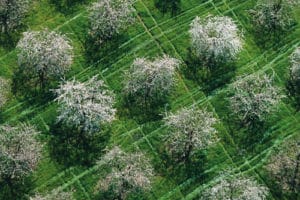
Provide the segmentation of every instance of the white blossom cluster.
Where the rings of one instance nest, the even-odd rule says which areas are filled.
[[[273,85],[273,78],[269,76],[264,74],[263,76],[257,75],[252,75],[248,77],[239,77],[237,81],[233,85],[234,96],[230,98],[230,101],[233,112],[237,114],[241,120],[247,123],[253,122],[257,120],[262,121],[265,119],[266,115],[273,111],[274,106],[278,104],[283,97],[280,93],[280,89]]]
[[[300,169],[299,171],[300,163],[300,141],[299,136],[298,138],[292,139],[291,139],[283,144],[283,146],[276,150],[274,154],[271,158],[268,165],[266,167],[269,172],[271,176],[285,191],[290,192],[296,193],[299,192],[300,184]]]
[[[89,18],[90,22],[90,33],[92,37],[99,43],[101,43],[105,40],[110,38],[116,34],[119,34],[121,30],[125,29],[128,25],[134,22],[134,14],[133,16],[134,10],[133,6],[134,0],[100,0],[94,3],[93,3],[89,10],[90,10]]]
[[[33,77],[37,77],[41,83],[51,78],[62,78],[65,72],[69,70],[73,60],[73,49],[69,41],[65,35],[62,35],[53,31],[44,30],[42,31],[35,31],[25,32],[23,38],[19,42],[17,46],[19,50],[18,57],[18,63],[20,68],[24,68],[28,74],[33,74]]]
[[[290,69],[292,82],[293,81],[300,81],[300,48],[298,48],[300,47],[296,48],[294,52],[292,54],[290,58],[291,65]]]
[[[105,178],[100,180],[98,184],[97,189],[101,189],[106,191],[112,187],[114,191],[118,196],[118,198],[122,199],[126,199],[126,197],[129,193],[137,190],[138,189],[147,190],[151,190],[151,179],[153,176],[153,169],[151,165],[149,160],[141,153],[127,153],[122,150],[118,147],[114,147],[104,156],[103,161],[110,167],[111,171]]]
[[[23,19],[28,11],[30,2],[30,0],[0,0],[0,32],[5,33],[7,33],[13,31],[19,26],[21,25]]]
[[[147,101],[147,100],[151,99],[151,100],[160,98],[168,94],[174,85],[175,79],[176,68],[179,68],[180,62],[178,59],[172,58],[166,55],[162,56],[164,57],[159,57],[152,61],[144,58],[136,58],[129,70],[125,72],[124,81],[124,94],[134,96],[137,98],[141,98]]]
[[[266,200],[269,192],[267,187],[263,186],[259,184],[254,180],[250,178],[240,177],[234,177],[230,176],[222,179],[215,185],[205,190],[202,194],[200,198],[200,200]]]
[[[213,113],[209,112],[204,109],[201,109],[194,107],[190,108],[184,108],[178,111],[174,114],[171,114],[164,119],[167,126],[171,129],[169,134],[166,137],[167,145],[169,153],[178,161],[186,161],[192,154],[198,150],[206,149],[209,146],[213,144],[217,141],[216,130],[213,126],[216,124],[217,120],[213,115]]]
[[[98,76],[94,76],[88,81],[83,83],[79,82],[74,79],[61,84],[59,88],[54,91],[57,95],[56,101],[60,104],[58,120],[63,122],[67,125],[75,126],[81,128],[86,132],[94,132],[99,130],[101,123],[113,121],[115,117],[116,109],[113,108],[114,100],[114,96],[112,92],[107,89],[107,87],[102,80],[98,80]]]
[[[1,77],[0,78],[0,109],[7,101],[8,96],[10,85],[9,87],[9,82],[5,79]]]
[[[7,179],[12,179],[16,180],[21,178],[25,176],[34,170],[40,158],[41,154],[41,146],[39,142],[37,142],[36,137],[39,132],[33,126],[25,124],[21,124],[18,126],[13,127],[8,125],[4,125],[0,126],[0,178]]]
[[[219,61],[225,61],[234,59],[241,50],[242,48],[241,34],[240,33],[237,26],[231,18],[227,17],[210,16],[205,19],[201,19],[198,15],[191,23],[190,33],[191,37],[192,47],[196,56],[200,58],[204,58],[208,60]]]

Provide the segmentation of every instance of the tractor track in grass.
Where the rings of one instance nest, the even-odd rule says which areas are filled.
[[[148,135],[149,135],[149,134],[148,133]],[[151,134],[150,133],[150,135],[151,135]],[[147,136],[146,135],[146,137],[147,137]]]
[[[275,59],[273,59],[273,61],[263,68],[266,68],[263,70],[267,70],[267,67],[271,67],[271,64],[273,64],[273,62],[278,61],[276,60],[280,58],[284,55],[282,54],[278,55],[280,56],[275,57]],[[231,157],[230,155],[224,147],[225,146],[222,146],[224,150],[224,151],[231,160],[234,165],[234,162]],[[298,43],[297,43],[290,48],[287,50],[295,48],[295,46],[298,46]],[[251,167],[251,166],[248,161],[247,159],[246,161],[247,165]],[[229,134],[226,136],[228,136],[231,138],[232,142],[233,140]],[[153,17],[151,18],[155,21]],[[258,176],[259,176],[257,173],[255,174]],[[149,11],[148,8],[147,11]],[[217,114],[216,111],[215,114]],[[172,46],[174,47],[173,44]]]
[[[141,48],[145,47],[152,42],[153,42],[154,40],[163,53],[165,51],[162,46],[170,44],[172,48],[179,57],[183,60],[181,56],[177,51],[175,46],[173,45],[172,41],[174,41],[178,38],[174,38],[170,39],[164,34],[174,32],[178,27],[188,24],[188,20],[182,24],[176,25],[171,28],[173,28],[172,32],[171,30],[163,31],[160,27],[160,25],[169,23],[169,21],[173,21],[171,19],[164,21],[161,23],[157,23],[153,17],[151,16],[156,24],[154,27],[149,28],[144,24],[146,30],[142,33],[135,35],[133,39],[122,44],[119,49],[125,48],[128,45],[135,41],[139,37],[149,33],[151,40],[145,42],[146,44],[143,43],[143,46],[139,46],[134,52],[137,52]],[[189,94],[180,96],[183,99],[178,99],[174,102],[178,101],[179,102],[191,98],[196,105],[204,103],[209,103],[213,110],[214,108],[209,101],[212,96],[207,96],[209,97],[202,96],[200,100],[193,98],[199,94],[204,94],[197,88],[190,90],[186,86],[182,77],[178,74],[179,81],[185,85],[186,90]],[[74,176],[61,187],[61,189],[65,189],[72,186],[73,184],[77,184],[81,185],[84,193],[86,192],[84,188],[80,183],[80,179],[91,173],[95,172],[99,168],[93,167],[77,175],[73,174]],[[251,162],[252,162],[264,155],[265,160],[261,159],[265,162],[270,154],[273,146],[267,149],[262,152],[250,160],[246,159],[244,164],[242,164],[240,168],[237,165],[236,169],[240,169],[246,165],[251,167]],[[132,144],[138,148],[139,148],[139,144],[142,140],[146,140],[150,148],[156,155],[155,147],[152,146],[151,141],[148,140],[148,137],[159,132],[161,129],[161,127],[147,134],[143,132],[141,133],[145,136],[140,139]],[[275,57],[268,65],[259,70],[259,73],[263,73],[268,70],[272,68],[273,64],[282,59],[282,55]],[[77,76],[83,76],[87,72],[91,73],[99,69],[92,69],[95,66],[102,62],[100,61],[92,65],[80,72]],[[123,66],[125,67],[119,68],[113,72],[108,74],[107,76],[103,75],[103,78],[106,79],[118,73],[122,70],[128,66]],[[124,128],[128,131],[124,133],[125,136],[130,135],[136,130],[143,130],[141,125],[136,128],[131,130],[127,130],[125,126]],[[286,138],[278,138],[275,142],[277,146],[281,144],[287,138],[289,138],[289,134]],[[282,49],[286,52],[291,51],[294,47],[300,43],[298,41],[296,44],[286,50],[286,44]],[[64,174],[63,172],[58,174],[59,175],[52,178],[50,182],[55,182],[55,178],[61,178]],[[188,178],[188,180],[180,185],[182,188],[185,185],[191,184],[192,180]],[[260,162],[248,170],[255,169],[264,163]],[[151,34],[156,29],[160,29],[160,35]],[[119,60],[112,65],[117,66],[123,60]],[[249,63],[256,64],[257,60],[252,59]],[[249,68],[252,66],[249,64],[239,69]],[[69,24],[66,22],[60,26],[58,29]],[[162,43],[157,39],[166,38]],[[204,6],[207,3],[213,3],[212,1],[208,1],[203,4]],[[177,191],[179,186],[170,191]],[[168,193],[165,198],[163,197],[160,199],[168,199]],[[69,20],[75,20],[81,16],[76,17]],[[22,103],[18,103],[20,104],[14,105],[15,107],[22,105]],[[192,194],[187,196],[187,198],[191,198],[193,196]],[[199,7],[195,7],[188,10],[194,10]],[[262,57],[258,56],[262,61],[264,59],[263,55]],[[10,108],[5,111],[9,113],[9,109],[13,109],[13,107]],[[232,11],[236,8],[232,8],[227,11]],[[233,160],[232,159],[228,153],[229,159]],[[182,16],[188,14],[184,12]],[[127,55],[123,55],[121,59],[122,59]],[[71,173],[74,168],[70,168]],[[225,153],[227,152],[223,145]],[[206,170],[214,170],[214,168]],[[279,52],[274,52],[275,55]],[[237,7],[241,6],[240,3]],[[217,115],[216,111],[213,112]],[[118,135],[120,138],[123,134],[122,135]],[[233,138],[229,135],[230,139]],[[177,37],[182,37],[181,35]],[[24,111],[26,116],[26,111]],[[38,116],[42,118],[43,120],[42,116]],[[214,167],[217,169],[219,167]],[[41,187],[46,187],[45,185]],[[181,189],[178,190],[181,192]],[[150,12],[148,8],[148,12]],[[7,54],[8,56],[11,54]],[[91,69],[92,71],[88,71]],[[298,120],[295,118],[294,116],[295,120]],[[256,172],[257,176],[260,176],[257,174]],[[134,53],[130,54],[133,55]],[[292,133],[296,134],[295,132]],[[103,74],[103,72],[100,73]],[[152,49],[155,50],[157,49]],[[0,59],[1,60],[2,56]],[[227,131],[226,132],[228,135]]]
[[[258,71],[261,73],[271,68],[273,63],[274,63],[279,60],[280,60],[280,58],[284,56],[284,54],[280,54],[276,57],[270,62],[261,69],[255,72],[257,73]],[[262,59],[264,58],[264,54],[262,54],[250,61],[250,63],[246,65],[243,65],[243,67],[239,69],[242,69],[251,67],[251,65],[257,65],[257,62]],[[290,46],[290,44],[287,44],[280,49],[279,52],[281,52],[283,48],[289,47],[286,51],[289,52],[295,48],[295,47],[299,45],[299,42],[298,42],[291,47]],[[20,106],[24,103],[20,102],[18,104],[14,105],[11,107],[3,111],[3,113],[6,113]],[[107,78],[111,76],[123,69],[122,67],[120,70],[119,68],[117,72],[116,71],[111,73],[106,76],[103,76]],[[87,70],[91,68],[93,68],[94,65],[86,69]],[[83,72],[78,73],[81,75],[82,75]],[[122,61],[118,60],[117,63]],[[290,43],[294,43],[294,41],[293,41]],[[298,41],[297,38],[295,41]],[[116,63],[112,64],[115,65],[116,65]],[[228,87],[230,84],[229,82]],[[275,52],[274,53],[275,55]]]

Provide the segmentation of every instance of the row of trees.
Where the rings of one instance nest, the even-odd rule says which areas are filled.
[[[134,21],[134,15],[133,0],[106,0],[104,1],[99,1],[92,4],[89,9],[90,33],[93,38],[98,42],[101,43],[123,30]],[[270,33],[278,31],[287,30],[293,22],[292,8],[299,4],[299,0],[276,0],[272,1],[266,0],[259,0],[254,9],[250,10],[256,29],[261,31]],[[29,9],[31,1],[29,0],[13,0],[9,1],[5,0],[0,0],[0,28],[3,33],[8,33],[16,30],[21,23]],[[209,32],[204,31],[202,34],[208,38],[215,37],[216,41],[210,41],[213,43],[223,43],[224,41],[216,39],[219,38],[229,39],[226,42],[236,46],[241,46],[236,34],[232,35],[236,30],[234,23],[227,17],[222,18],[211,18],[205,23],[198,18],[194,19],[194,26],[199,26],[206,27],[205,30],[212,30]],[[225,48],[227,52],[223,56],[232,56],[237,53]],[[206,53],[211,53],[215,49],[205,48]],[[196,34],[197,30],[191,30],[191,32]],[[226,26],[228,28],[222,29],[222,26]],[[174,5],[179,4],[175,0]],[[166,5],[173,4],[165,2]],[[215,52],[217,57],[219,53]],[[212,36],[216,34],[220,36]],[[226,21],[226,23],[220,23]],[[227,29],[230,33],[228,34]]]
[[[120,33],[120,31],[126,29],[126,27],[134,22],[134,15],[133,0],[100,0],[102,1],[94,2],[89,8],[90,36],[99,44],[106,40],[110,39],[116,34]],[[0,0],[0,33],[4,33],[7,35],[18,30],[30,8],[31,0]]]
[[[141,153],[126,153],[118,147],[114,147],[104,156],[102,160],[109,169],[104,179],[100,179],[98,184],[95,190],[109,191],[113,192],[113,198],[122,199],[126,199],[127,195],[134,192],[151,190],[151,181],[154,174],[149,160]],[[251,200],[255,199],[260,200],[267,199],[270,190],[256,181],[241,174],[236,175],[231,171],[226,171],[220,175],[221,179],[213,185],[204,190],[201,195],[200,199],[209,199],[213,200],[218,199],[240,199]],[[278,149],[270,159],[269,163],[266,167],[272,179],[282,186],[282,189],[294,195],[293,198],[297,198],[300,181],[299,177],[300,169],[299,171],[300,163],[299,141],[296,137],[296,139],[289,140]],[[203,144],[200,148],[205,148]],[[180,145],[178,149],[183,148]],[[104,195],[103,197],[109,197]]]
[[[142,191],[146,191],[151,189],[151,181],[154,173],[149,160],[141,153],[127,153],[123,151],[118,147],[114,147],[104,156],[100,162],[105,164],[108,170],[105,179],[101,178],[95,190],[97,190],[113,192],[113,198],[126,199],[127,195],[133,192]],[[1,180],[4,180],[11,184],[15,181],[19,180],[25,177],[35,169],[40,158],[42,145],[36,139],[38,132],[33,126],[26,124],[21,124],[14,127],[6,125],[1,126],[0,142],[1,146],[0,169]],[[267,168],[275,181],[281,185],[285,191],[297,194],[300,182],[299,177],[300,156],[299,147],[299,141],[296,139],[288,142],[281,147],[275,155],[271,158]],[[217,184],[204,191],[201,197],[203,199],[222,199],[228,196],[234,199],[265,199],[268,193],[268,189],[250,178],[242,177],[235,177],[227,174]],[[209,134],[208,138],[213,138],[213,134],[216,130],[210,126],[211,122],[207,122],[207,124],[200,128],[195,128],[195,135],[203,135],[199,137],[195,137],[191,140],[187,139],[182,143],[176,143],[176,141],[180,141],[182,137],[178,140],[175,136],[175,143],[178,148],[182,152],[177,151],[180,158],[187,155],[183,147],[189,147],[188,145],[196,141],[197,148],[205,148],[208,144],[212,144],[215,139],[207,141],[206,144],[199,144],[199,138],[208,137],[204,134]],[[55,190],[49,194],[44,196],[38,194],[30,199],[71,199],[71,193],[63,192],[59,190]],[[166,118],[167,122],[172,123],[174,118],[178,118],[179,115],[171,115]],[[181,133],[184,137],[193,131],[189,130]],[[198,110],[198,113],[205,114],[205,111]],[[178,133],[183,128],[175,128]],[[170,125],[171,131],[174,130],[174,126]],[[190,113],[184,118],[190,118]],[[193,123],[197,124],[199,120],[195,120]],[[191,129],[189,127],[182,130]],[[104,196],[109,194],[102,193]],[[195,146],[192,151],[196,150]],[[184,113],[183,111],[178,113]]]
[[[17,81],[13,83],[22,87],[27,84],[43,89],[53,80],[63,79],[64,74],[70,67],[73,58],[72,49],[68,40],[62,35],[45,30],[36,32],[26,32],[18,44],[19,51],[18,58],[19,68],[18,75],[22,74],[20,82]],[[150,102],[157,101],[164,98],[170,93],[175,81],[175,70],[180,66],[180,61],[165,55],[152,61],[144,58],[139,58],[134,61],[130,69],[125,73],[124,80],[124,94],[139,101]],[[105,89],[106,97],[100,95],[105,86],[103,82],[97,81],[93,78],[86,84],[82,84],[76,81],[63,83],[56,92],[60,97],[56,100],[63,105],[63,108],[67,108],[59,118],[67,118],[71,111],[76,118],[73,117],[73,123],[82,125],[84,118],[94,118],[97,122],[101,118],[105,121],[107,116],[106,112],[114,112],[111,107],[113,103],[113,99],[106,96],[110,96]],[[242,78],[233,85],[235,96],[231,99],[231,103],[234,110],[246,124],[256,119],[261,120],[265,114],[270,113],[269,109],[277,103],[281,98],[278,88],[272,86],[272,78],[266,76],[260,77],[253,77]],[[191,32],[193,37],[200,38],[198,46],[194,45],[195,51],[211,60],[214,56],[217,60],[232,59],[241,48],[241,43],[237,36],[237,31],[231,20],[223,17],[219,19],[213,18],[212,21],[216,21],[223,26],[229,23],[229,30],[233,30],[233,37],[230,41],[234,43],[222,43],[214,41],[214,36],[212,39],[202,35],[203,30],[211,31],[218,35],[215,30],[208,30],[199,24],[198,17],[192,24]],[[297,50],[291,57],[292,66],[291,69],[291,80],[297,83]],[[85,101],[91,109],[87,109],[81,105],[80,101]],[[221,30],[220,34],[226,33],[226,28],[222,27],[216,30]],[[90,114],[84,113],[79,114],[82,109]],[[91,121],[90,124],[84,126],[95,126]],[[98,108],[103,108],[104,112],[100,112]],[[191,40],[193,44],[197,43],[196,40]],[[107,109],[103,106],[111,104]],[[202,45],[207,47],[200,50]],[[98,106],[97,102],[103,101]],[[211,46],[218,44],[217,47]],[[216,27],[211,24],[210,27]],[[80,92],[77,95],[76,90]],[[76,109],[71,106],[77,106]],[[85,127],[85,129],[93,129],[89,128]]]
[[[114,96],[104,83],[95,76],[83,84],[75,80],[63,82],[54,92],[57,96],[56,101],[60,104],[58,120],[66,126],[74,127],[83,133],[94,133],[100,130],[101,124],[110,123],[115,117],[116,111],[113,107],[114,103]],[[64,74],[71,66],[73,57],[72,48],[68,39],[63,35],[46,30],[34,32],[26,32],[18,44],[19,52],[18,56],[19,72],[24,74],[25,80],[30,86],[38,87],[43,90],[53,80],[63,79]],[[190,158],[195,152],[207,148],[217,142],[216,130],[214,126],[218,122],[211,112],[193,107],[189,109],[184,108],[175,113],[165,117],[165,123],[171,129],[166,138],[167,150],[173,159],[179,162],[188,163]],[[210,17],[205,20],[197,18],[192,22],[190,31],[194,53],[199,59],[204,60],[207,64],[231,61],[235,59],[242,48],[241,35],[235,23],[228,17]],[[142,58],[136,59],[124,77],[124,95],[135,97],[138,101],[156,101],[169,94],[175,83],[176,68],[180,66],[180,61],[166,55],[153,60]],[[27,124],[19,127],[2,126],[1,140],[3,143],[1,151],[1,179],[8,180],[25,176],[34,169],[40,156],[40,145],[35,141],[36,130]],[[230,100],[233,110],[246,125],[257,120],[264,120],[267,115],[281,99],[280,90],[272,84],[272,77],[264,75],[240,78],[233,85],[234,95]],[[116,147],[103,158],[111,169],[105,179],[100,181],[98,185],[103,190],[113,189],[119,199],[125,199],[128,193],[138,188],[150,189],[150,178],[154,175],[149,161],[140,153],[129,154]],[[133,10],[131,1],[118,1],[113,0],[94,3],[90,10],[91,35],[98,43],[102,43],[117,34],[133,21]],[[249,179],[237,179],[234,183],[224,179],[214,190],[216,194],[212,193],[212,199],[221,195],[229,194],[226,188],[237,187],[239,192],[234,192],[238,199],[245,194],[241,193],[247,184],[251,193],[246,194],[255,199],[264,198],[265,190]],[[298,65],[297,49],[292,56],[291,81],[298,81],[299,63]],[[260,14],[254,14],[260,22],[265,11]],[[26,140],[22,138],[24,134],[28,136]],[[264,10],[257,6],[256,11]],[[267,9],[273,11],[274,5]],[[281,5],[277,8],[281,10]]]

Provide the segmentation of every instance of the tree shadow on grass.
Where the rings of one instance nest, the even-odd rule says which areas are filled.
[[[236,145],[243,151],[251,153],[255,152],[258,145],[263,143],[269,140],[268,136],[264,134],[268,128],[268,124],[258,121],[254,121],[250,124],[247,124],[240,119],[233,111],[230,105],[230,99],[235,93],[229,91],[223,92],[218,94],[211,102],[223,123],[222,123],[233,140]]]
[[[11,88],[12,92],[18,100],[26,101],[27,102],[31,104],[44,104],[53,99],[54,98],[54,94],[52,90],[52,89],[57,88],[61,80],[59,79],[52,78],[45,81],[44,87],[41,87],[40,82],[36,74],[29,70],[24,67],[21,66],[14,70],[13,78],[12,76]]]
[[[9,51],[13,50],[16,44],[16,40],[14,39],[15,38],[9,35],[3,34],[0,33],[0,41],[1,47],[8,51]]]
[[[256,45],[262,49],[265,50],[272,48],[276,50],[280,48],[282,46],[286,44],[286,40],[285,39],[289,34],[289,33],[293,32],[296,28],[297,23],[295,21],[288,30],[282,30],[268,31],[264,31],[263,28],[253,28],[253,30],[251,31],[254,36]]]
[[[277,183],[273,176],[270,175],[270,174],[266,174],[268,175],[264,176],[265,180],[263,181],[265,181],[267,185],[272,186],[270,187],[269,187],[271,194],[277,198],[278,199],[295,199],[295,200],[298,198],[287,198],[288,195],[285,193],[284,195],[284,191],[283,191],[281,186]]]
[[[175,16],[180,13],[181,9],[180,7],[181,5],[181,0],[155,0],[155,4],[156,8],[162,12],[163,14],[167,14],[165,13],[170,12],[171,14],[171,16]]]
[[[48,82],[47,81],[46,87],[42,89],[35,84],[35,79],[33,82],[31,79],[30,74],[22,71],[22,69],[17,69],[13,76],[11,86],[11,91],[14,96],[14,98],[18,100],[20,102],[22,102],[24,108],[36,107],[43,106],[48,103],[54,100],[55,96],[55,95],[51,89],[57,88],[59,81],[57,80],[52,80]]]
[[[224,86],[225,84],[230,82],[232,78],[236,77],[235,76],[236,67],[234,63],[232,62],[224,63],[226,62],[218,63],[208,63],[203,60],[205,59],[200,59],[198,58],[193,54],[191,49],[189,49],[189,53],[186,62],[188,66],[185,70],[184,73],[186,77],[196,82],[202,89],[207,95],[211,94],[213,91],[219,88]]]
[[[116,58],[120,57],[118,56],[123,52],[119,51],[118,51],[120,44],[128,39],[128,35],[122,34],[116,35],[109,39],[108,39],[100,44],[96,42],[94,38],[92,38],[89,34],[86,38],[84,46],[85,46],[85,55],[87,62],[88,65],[94,64],[100,61],[100,59],[103,64],[104,62],[106,66],[111,66],[114,62],[115,61],[112,57]]]
[[[76,10],[79,5],[84,4],[90,1],[88,0],[49,0],[51,4],[53,4],[55,6],[56,10],[66,15],[71,14]]]
[[[23,25],[19,27],[18,31],[14,31],[10,33],[1,33],[0,31],[0,46],[6,50],[9,51],[13,51],[16,46],[19,40],[22,35],[23,32],[27,30],[26,29],[27,27]]]
[[[157,121],[162,119],[163,117],[163,113],[165,113],[168,109],[167,105],[168,99],[167,97],[154,100],[153,101],[141,102],[140,99],[133,96],[131,97],[125,97],[124,95],[120,101],[120,107],[124,108],[123,109],[119,109],[120,115],[126,117],[133,119],[139,123],[142,124],[152,121]]]
[[[161,169],[163,173],[167,173],[168,178],[169,177],[173,177],[173,180],[177,182],[177,184],[181,184],[184,180],[186,180],[190,178],[196,178],[196,182],[203,183],[207,177],[205,173],[204,174],[206,163],[208,162],[205,150],[201,150],[196,152],[192,155],[187,163],[179,162],[175,160],[167,153],[164,145],[163,144],[160,150],[160,154],[161,160],[165,160],[165,165],[166,171],[165,169]]]
[[[118,195],[114,193],[114,189],[111,185],[107,191],[101,191],[96,194],[93,198],[95,200],[116,200],[121,199]],[[150,199],[146,197],[146,192],[145,192],[140,189],[136,189],[136,191],[132,192],[127,195],[125,199],[128,200],[145,200]]]
[[[33,185],[31,180],[29,176],[21,180],[5,181],[4,180],[0,181],[0,199],[11,200],[24,200],[28,199],[27,194],[33,189]]]
[[[52,136],[49,143],[50,156],[51,155],[55,161],[66,166],[67,167],[75,165],[90,166],[94,164],[96,160],[103,154],[103,151],[107,144],[109,140],[110,136],[110,127],[103,127],[101,132],[91,134],[82,132],[75,128],[65,126],[61,123],[57,123],[51,127],[50,132]]]
[[[264,134],[266,130],[267,130],[266,125],[263,121],[257,121],[259,120],[255,121],[250,125],[247,126],[244,132],[240,132],[244,134],[242,134],[239,142],[243,148],[244,149],[248,152],[254,152],[255,154],[255,151],[259,144],[262,144],[265,139],[265,135]],[[242,126],[240,130],[243,130],[241,129],[245,127],[243,126]]]
[[[295,81],[289,80],[288,80],[286,84],[286,88],[289,99],[289,103],[297,110],[295,111],[300,111],[300,80]]]
[[[241,150],[246,152],[249,154],[253,154],[257,153],[257,151],[260,145],[263,144],[270,139],[265,133],[266,132],[268,128],[267,124],[263,121],[255,120],[252,121],[251,124],[246,124],[239,119],[236,115],[232,113],[227,119],[223,120],[226,123],[229,130],[234,141],[238,146]],[[233,111],[228,110],[229,113]]]

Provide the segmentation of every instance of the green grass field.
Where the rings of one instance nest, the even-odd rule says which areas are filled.
[[[236,172],[240,172],[253,177],[260,183],[270,188],[271,194],[270,199],[283,199],[278,195],[273,183],[269,179],[264,167],[274,149],[290,137],[300,136],[300,115],[293,107],[287,98],[282,101],[275,112],[268,119],[260,139],[254,143],[244,141],[245,136],[253,133],[241,128],[233,121],[227,98],[230,94],[230,86],[234,81],[236,76],[266,73],[270,74],[274,73],[276,78],[276,84],[284,90],[289,73],[289,55],[300,44],[300,10],[295,10],[298,24],[294,27],[282,38],[263,48],[257,45],[257,37],[254,33],[248,12],[257,2],[253,0],[182,0],[180,13],[174,17],[167,13],[163,15],[154,5],[154,0],[136,0],[136,23],[118,37],[118,41],[105,48],[95,51],[95,56],[85,55],[85,42],[88,26],[86,6],[90,3],[74,6],[72,12],[64,13],[58,11],[55,6],[47,0],[35,0],[30,13],[25,22],[29,30],[38,30],[46,28],[64,33],[71,39],[75,52],[75,59],[71,70],[67,75],[68,79],[74,76],[79,80],[83,82],[97,73],[115,93],[119,101],[116,105],[118,112],[117,120],[112,124],[111,137],[108,146],[119,145],[127,151],[138,150],[143,152],[152,159],[152,163],[156,170],[152,191],[143,196],[147,199],[167,199],[171,200],[182,199],[196,199],[205,188],[213,184],[220,179],[219,173],[230,166]],[[209,108],[219,120],[217,128],[220,140],[217,145],[207,151],[207,159],[203,167],[203,174],[195,175],[185,179],[183,175],[177,176],[161,155],[163,147],[162,136],[166,133],[166,129],[160,119],[142,121],[130,114],[121,104],[122,77],[123,73],[137,57],[153,57],[164,53],[180,59],[183,63],[177,73],[176,88],[172,93],[167,107],[173,112],[180,108],[195,105]],[[63,190],[74,190],[76,199],[92,199],[94,195],[94,189],[101,172],[101,166],[82,167],[78,166],[66,167],[53,161],[48,151],[47,144],[50,126],[55,121],[57,105],[50,101],[44,104],[34,103],[28,103],[28,99],[20,99],[12,98],[4,108],[0,115],[0,123],[14,123],[27,121],[36,125],[44,137],[40,138],[45,142],[44,151],[44,156],[36,171],[32,176],[33,182],[32,193],[36,192],[45,193],[56,188]],[[186,72],[189,67],[188,59],[189,37],[189,25],[195,16],[207,16],[207,14],[232,17],[244,34],[244,48],[236,62],[233,70],[228,70],[223,74],[205,83],[196,81]],[[15,49],[5,47],[0,44],[0,76],[11,79],[14,71],[17,67],[17,55]],[[228,80],[220,83],[214,90],[207,92],[203,89],[208,85],[221,80]]]

